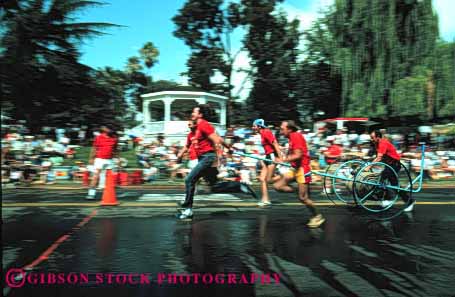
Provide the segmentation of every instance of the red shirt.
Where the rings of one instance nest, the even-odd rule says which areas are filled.
[[[289,153],[287,154],[292,154],[292,152],[298,149],[302,151],[302,155],[301,159],[294,162],[291,162],[292,167],[297,168],[301,167],[306,168],[308,168],[310,161],[309,153],[308,151],[306,142],[302,134],[301,134],[297,132],[293,132],[288,135],[289,142]]]
[[[336,160],[336,158],[340,157],[342,154],[342,147],[338,145],[334,144],[327,149],[328,154],[330,155],[326,157],[326,159],[327,163],[331,164],[335,162]]]
[[[108,135],[103,133],[103,134],[98,135],[95,139],[93,145],[94,146],[96,151],[95,158],[108,159],[112,159],[114,150],[117,144],[117,139],[113,137],[108,136]]]
[[[268,155],[274,152],[273,146],[272,143],[277,140],[276,139],[271,130],[267,129],[260,129],[261,141],[261,143],[264,149],[266,155]]]
[[[198,121],[194,139],[193,144],[198,156],[200,156],[208,152],[210,152],[214,151],[214,147],[212,141],[208,138],[211,134],[215,133],[215,131],[214,127],[205,120],[202,119]]]
[[[193,142],[195,135],[196,134],[192,131],[191,130],[187,136],[187,141],[186,145],[188,148],[189,152],[189,156],[190,160],[194,160],[197,159],[197,153],[194,147]]]
[[[383,139],[381,138],[376,146],[377,154],[382,153],[380,154],[386,155],[396,160],[400,160],[401,157],[400,156],[397,152],[395,148],[392,143],[390,143],[387,139]]]

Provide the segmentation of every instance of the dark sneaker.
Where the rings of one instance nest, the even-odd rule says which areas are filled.
[[[244,193],[252,195],[254,199],[258,199],[258,198],[255,192],[248,184],[242,183],[240,186],[240,190]]]

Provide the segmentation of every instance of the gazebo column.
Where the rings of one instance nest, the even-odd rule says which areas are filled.
[[[171,106],[174,99],[170,97],[165,97],[163,101],[164,101],[165,109],[165,119],[164,117],[165,122],[167,122],[171,121]]]
[[[220,118],[220,124],[224,126],[226,125],[226,104],[224,101],[222,104],[221,102]]]
[[[150,115],[150,111],[149,104],[150,106],[150,101],[146,100],[144,100],[143,105],[143,123],[147,123],[151,121]]]

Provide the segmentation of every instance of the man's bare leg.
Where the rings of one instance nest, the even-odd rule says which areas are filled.
[[[318,227],[325,222],[325,219],[321,216],[323,215],[319,214],[315,206],[314,207],[314,202],[310,199],[309,192],[309,184],[305,184],[301,183],[303,184],[299,184],[299,200],[308,208],[312,215],[312,217],[308,223],[307,225],[312,228],[316,228]]]
[[[302,203],[306,205],[306,206],[310,211],[312,215],[312,216],[316,216],[318,214],[313,202],[310,198],[309,195],[309,185],[307,184],[298,184],[299,192],[299,199]]]
[[[262,163],[262,167],[259,179],[261,186],[261,191],[262,195],[261,202],[264,203],[270,203],[269,194],[268,196],[267,178],[269,174],[268,172],[268,168],[263,161]]]
[[[286,192],[290,193],[295,192],[295,189],[293,187],[289,186],[289,183],[294,179],[284,176],[282,176],[279,180],[274,183],[273,186],[276,191],[282,192]]]
[[[90,187],[88,191],[87,199],[94,199],[96,194],[96,189],[99,178],[101,171],[101,169],[95,169],[95,171],[91,182]]]

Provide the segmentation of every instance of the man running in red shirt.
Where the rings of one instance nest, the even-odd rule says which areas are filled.
[[[262,197],[261,202],[258,203],[259,206],[264,206],[271,205],[270,199],[268,193],[267,184],[271,182],[273,174],[275,170],[276,165],[272,162],[274,158],[273,158],[272,154],[276,157],[280,157],[280,149],[278,143],[275,138],[271,130],[267,129],[263,119],[256,119],[253,123],[252,127],[253,131],[260,134],[261,138],[261,143],[264,149],[265,157],[268,161],[261,161],[261,172],[259,178],[261,185]]]
[[[377,155],[373,162],[382,162],[392,167],[394,171],[398,174],[401,168],[400,157],[392,143],[390,143],[386,138],[382,138],[382,134],[379,130],[375,130],[370,133],[370,137],[375,146]],[[381,180],[389,180],[391,185],[395,186],[399,185],[396,175],[390,169],[386,167],[381,174]],[[406,192],[407,191],[400,191],[399,194],[404,202],[408,205],[404,210],[406,212],[412,211],[416,200],[410,200]],[[383,206],[387,207],[391,202],[387,200],[383,200]],[[395,190],[389,190],[392,192]]]
[[[89,160],[89,164],[94,166],[95,171],[88,194],[86,199],[91,200],[95,199],[96,193],[96,187],[102,170],[111,169],[113,166],[113,157],[115,157],[117,153],[117,139],[109,128],[104,126],[100,128],[100,133],[94,140],[92,150],[91,149]]]
[[[304,203],[311,213],[312,217],[309,221],[307,225],[312,228],[316,228],[323,224],[325,220],[322,215],[318,213],[309,195],[309,185],[311,181],[311,176],[306,174],[310,173],[310,158],[305,139],[301,134],[297,132],[298,129],[294,121],[290,120],[281,122],[280,133],[289,139],[289,149],[287,157],[281,159],[277,159],[277,162],[290,162],[293,168],[293,170],[286,174],[278,181],[274,185],[275,190],[285,192],[294,192],[294,189],[288,184],[295,180],[298,184],[299,200]]]
[[[187,139],[186,144],[177,155],[178,161],[179,164],[184,155],[188,152],[189,162],[188,166],[191,170],[192,169],[196,166],[198,162],[198,158],[197,153],[193,145],[193,141],[195,136],[196,128],[196,124],[193,120],[189,120],[188,123],[188,127],[190,131],[187,136]]]
[[[221,192],[239,189],[243,192],[255,193],[247,185],[243,185],[239,183],[233,182],[217,183],[217,179],[218,169],[212,165],[217,161],[216,147],[223,146],[231,152],[231,149],[216,132],[213,126],[206,120],[211,117],[212,112],[210,106],[205,104],[201,104],[194,108],[190,119],[196,122],[196,129],[194,137],[191,140],[198,157],[198,164],[189,174],[185,180],[185,201],[180,205],[183,209],[177,218],[184,220],[192,218],[193,214],[192,210],[193,200],[195,192],[195,187],[198,180],[203,177],[208,181],[211,187],[213,192]],[[246,190],[241,190],[246,188]]]

